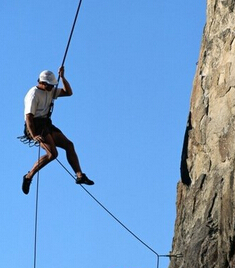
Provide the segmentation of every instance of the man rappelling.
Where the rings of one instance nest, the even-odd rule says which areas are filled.
[[[26,95],[24,101],[25,109],[24,107],[25,130],[24,129],[25,134],[29,140],[32,140],[39,144],[46,152],[46,154],[40,157],[35,163],[32,168],[27,174],[23,176],[23,180],[22,189],[25,194],[28,194],[33,177],[39,170],[48,164],[48,163],[57,158],[58,154],[57,147],[65,149],[68,162],[72,168],[76,175],[76,184],[83,184],[92,185],[95,183],[87,177],[85,173],[83,173],[73,144],[62,132],[62,131],[52,124],[52,119],[48,116],[53,99],[57,99],[58,97],[71,96],[73,92],[71,87],[64,75],[64,67],[60,67],[58,72],[64,88],[57,88],[58,82],[53,72],[46,70],[40,73],[38,80],[38,85],[31,88]]]

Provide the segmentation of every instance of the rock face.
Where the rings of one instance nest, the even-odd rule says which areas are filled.
[[[235,0],[207,0],[207,20],[204,30],[198,64],[194,80],[189,117],[184,140],[181,163],[181,180],[178,184],[177,191],[177,215],[172,250],[171,254],[182,254],[181,258],[171,258],[169,268],[235,268],[235,6]]]

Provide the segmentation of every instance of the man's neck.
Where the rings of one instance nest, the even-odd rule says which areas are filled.
[[[39,84],[36,86],[39,90],[46,91],[42,86],[43,85]]]

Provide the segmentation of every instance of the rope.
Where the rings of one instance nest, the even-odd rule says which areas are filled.
[[[170,257],[179,258],[183,257],[182,254],[177,254],[161,255],[157,253],[157,252],[141,239],[124,224],[112,213],[93,195],[82,185],[80,184],[81,188],[104,210],[118,223],[136,239],[143,245],[153,253],[156,255],[157,261],[157,268],[159,268],[160,262],[160,258],[163,257]],[[34,244],[34,268],[36,268],[37,250],[37,239],[38,213],[38,209],[39,189],[39,170],[37,173],[36,199],[35,212],[35,223]],[[70,172],[60,160],[56,158],[56,160],[67,173],[76,181],[76,177]],[[38,163],[39,165],[40,155],[40,147],[39,145],[38,156]]]
[[[37,173],[37,178],[36,195],[35,214],[35,223],[34,242],[34,268],[36,268],[37,250],[37,235],[38,215],[38,206],[39,186],[39,170]],[[78,5],[74,20],[71,30],[70,34],[65,51],[61,66],[65,66],[64,65],[68,51],[72,37],[73,33],[76,23],[77,19],[80,9],[82,1],[83,0],[80,0],[78,4]],[[24,136],[16,137],[22,142],[25,144],[29,144],[30,147],[37,146],[39,145],[34,141],[30,139],[25,135]],[[51,115],[53,111],[54,102],[52,101],[49,108],[48,117],[51,117]],[[38,155],[38,164],[39,166],[40,156],[40,146],[39,146]],[[60,77],[60,75],[57,80],[59,84]],[[56,88],[56,90],[58,86],[57,84]]]
[[[184,256],[181,254],[175,254],[161,255],[159,254],[153,249],[149,246],[133,232],[125,225],[112,213],[93,195],[82,185],[80,184],[81,187],[94,201],[102,208],[118,223],[135,238],[143,245],[156,255],[157,261],[157,268],[159,268],[160,262],[160,258],[164,257],[165,259],[166,257],[173,258],[181,258]],[[76,181],[76,177],[70,172],[60,160],[56,158],[56,160],[67,173]]]
[[[173,258],[177,258],[175,259],[181,258],[184,256],[181,254],[169,254],[167,255],[158,255],[157,258],[157,268],[159,268],[160,262],[160,258],[164,257],[163,258],[169,257],[170,259]]]
[[[64,66],[65,61],[68,51],[72,37],[73,33],[76,23],[77,19],[80,9],[82,1],[83,0],[80,0],[78,5],[74,20],[72,28],[70,34],[66,48],[63,59],[61,66]],[[59,79],[58,77],[58,81],[59,83]]]
[[[39,170],[37,173],[37,177],[36,194],[35,211],[35,222],[34,239],[34,268],[36,268],[37,251],[37,234],[38,218],[38,206],[39,190]],[[39,166],[40,156],[40,147],[39,145],[38,154],[38,164]]]
[[[153,253],[156,255],[157,259],[157,268],[159,267],[159,258],[162,257],[172,257],[179,258],[183,256],[180,254],[175,254],[177,255],[172,254],[166,255],[160,255],[152,248],[148,245],[133,232],[125,225],[112,213],[93,195],[82,185],[80,183],[81,188],[101,207],[103,209],[118,223],[135,238],[142,244],[147,248]],[[35,227],[35,241],[36,241],[36,237],[37,223],[36,225],[37,220],[38,200],[38,189],[39,177],[39,173],[38,171],[37,185],[36,204],[36,208]],[[57,157],[56,160],[67,173],[76,181],[76,178],[65,166]],[[39,148],[39,153],[38,160],[40,157],[40,145]],[[35,249],[36,247],[36,242],[35,243]]]
[[[82,0],[80,0],[78,4],[75,16],[71,30],[67,44],[63,58],[61,66],[65,66],[64,65],[67,55],[71,41],[73,34],[76,23],[80,9],[82,2]],[[17,137],[22,143],[27,144],[30,146],[28,147],[33,147],[35,144],[35,142],[30,139],[25,135]],[[54,107],[54,99],[56,92],[56,90],[54,91],[54,95],[51,103],[49,109],[47,116],[49,118],[51,117]],[[58,82],[57,86],[56,84],[56,89],[57,89],[59,83],[60,77],[59,75],[57,80]]]
[[[102,208],[117,222],[125,229],[135,238],[146,247],[151,251],[158,257],[159,257],[159,254],[136,235],[125,225],[112,213],[93,195],[82,185],[80,183],[80,185],[85,192]],[[61,161],[59,161],[56,157],[56,160],[75,181],[76,179],[76,177],[63,165]]]
[[[159,267],[159,258],[162,257],[175,257],[177,258],[182,257],[180,254],[176,255],[160,255],[153,249],[149,246],[135,234],[125,225],[112,213],[93,195],[82,185],[80,183],[80,185],[85,192],[102,208],[117,222],[127,231],[135,238],[147,248],[156,255],[157,259],[157,268]],[[37,173],[36,200],[35,209],[35,222],[34,243],[34,268],[36,268],[37,252],[37,240],[38,218],[38,210],[39,188],[39,170]],[[83,0],[80,0],[77,9],[74,20],[69,37],[65,51],[61,66],[64,66],[70,44],[73,34],[77,19],[80,9],[82,1]],[[37,146],[40,145],[32,141],[25,136],[21,136],[19,137],[18,137],[22,143],[26,144],[28,143],[30,147]],[[56,158],[57,161],[74,180],[76,180],[76,179],[72,173]],[[54,105],[54,101],[52,101],[50,105],[49,114],[48,112],[48,117],[51,117],[53,111]],[[38,155],[38,163],[39,165],[40,157],[40,146],[39,146]],[[59,83],[60,77],[59,75],[57,80],[58,82],[56,88],[57,89]]]
[[[65,66],[64,65],[67,55],[70,44],[73,34],[77,19],[80,9],[82,2],[82,0],[80,0],[78,4],[77,10],[75,16],[74,20],[69,37],[65,51],[61,66]],[[54,100],[51,101],[53,102],[51,102],[48,114],[49,119],[50,118],[52,114],[54,107]],[[56,84],[56,89],[57,89],[59,83],[60,77],[59,75],[57,80],[58,82],[57,86]],[[54,92],[53,100],[54,99],[56,92],[56,90]]]

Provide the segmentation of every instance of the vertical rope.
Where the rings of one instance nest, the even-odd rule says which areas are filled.
[[[37,178],[36,193],[35,210],[35,221],[34,238],[34,268],[36,268],[37,252],[37,235],[38,219],[38,208],[39,186],[39,169],[37,173]],[[38,164],[39,166],[40,156],[40,146],[39,144],[38,155]]]
[[[156,262],[157,268],[159,268],[159,255],[155,256],[157,257],[157,261]]]
[[[35,214],[35,223],[34,242],[34,268],[36,268],[37,252],[37,234],[38,216],[38,203],[39,185],[39,170],[37,173],[37,178],[36,195]],[[82,1],[83,0],[79,0],[79,1],[73,24],[72,27],[68,41],[64,55],[61,66],[63,66],[65,62],[65,61],[68,51],[72,37],[73,33],[76,23],[77,19],[80,9]],[[51,104],[49,110],[48,117],[51,117],[51,115],[53,111],[53,104],[54,106],[53,100]],[[39,144],[38,157],[38,163],[39,165],[40,155],[40,146]],[[60,76],[59,78],[58,76],[58,84],[59,82]]]

